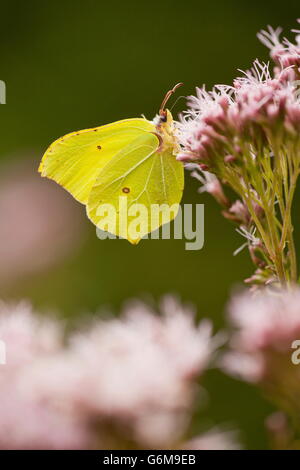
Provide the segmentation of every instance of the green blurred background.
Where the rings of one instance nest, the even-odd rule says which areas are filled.
[[[37,167],[43,151],[56,138],[68,132],[143,114],[150,119],[154,116],[165,92],[177,82],[183,81],[185,85],[177,95],[190,95],[197,85],[232,82],[238,68],[247,69],[256,57],[268,61],[268,52],[256,38],[256,32],[268,24],[285,27],[286,33],[296,26],[295,20],[299,15],[299,1],[274,2],[248,1],[150,1],[51,1],[1,2],[0,56],[1,60],[0,78],[7,83],[7,104],[1,107],[1,159],[6,163],[22,158],[33,159]],[[224,325],[224,310],[231,290],[253,271],[246,251],[233,258],[232,253],[243,242],[230,223],[221,217],[216,203],[208,196],[197,194],[198,183],[187,175],[183,203],[205,203],[205,245],[201,251],[185,251],[182,240],[145,240],[135,247],[122,240],[97,240],[93,226],[82,216],[85,233],[81,243],[67,256],[48,268],[3,285],[1,295],[6,299],[28,298],[41,311],[55,310],[71,320],[86,312],[95,312],[101,307],[107,307],[117,312],[125,299],[137,297],[158,299],[164,293],[173,292],[196,305],[199,315],[212,318],[217,330]],[[200,412],[195,427],[200,430],[207,424],[226,423],[240,429],[243,442],[248,448],[266,448],[266,440],[263,429],[263,421],[270,408],[253,388],[215,372],[209,372],[205,384],[211,397],[207,409]],[[185,102],[180,98],[173,110],[174,115],[185,108]],[[84,215],[84,207],[78,204],[78,211]]]

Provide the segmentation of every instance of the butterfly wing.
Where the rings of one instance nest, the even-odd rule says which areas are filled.
[[[86,204],[91,190],[99,173],[108,162],[118,153],[121,148],[125,147],[133,141],[140,135],[150,131],[154,131],[154,125],[145,119],[127,119],[103,126],[70,133],[57,140],[48,148],[43,157],[39,169],[39,171],[42,175],[52,179],[69,191],[79,202]]]
[[[97,227],[127,239],[132,243],[138,243],[143,236],[156,229],[161,225],[173,219],[176,215],[179,207],[170,213],[169,207],[175,204],[179,205],[182,195],[184,183],[183,166],[175,158],[171,151],[159,152],[160,141],[155,134],[148,132],[138,137],[131,143],[125,147],[107,163],[98,175],[90,194],[87,205],[87,215]],[[159,217],[151,217],[151,205],[165,205]],[[139,233],[132,235],[131,222],[138,216],[139,218]],[[140,209],[139,213],[134,213],[134,209]],[[129,211],[133,211],[131,217]],[[143,206],[141,210],[139,205]]]

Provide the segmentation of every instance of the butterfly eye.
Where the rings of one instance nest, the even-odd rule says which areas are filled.
[[[168,114],[164,113],[160,115],[160,123],[164,123],[167,122],[167,115]]]

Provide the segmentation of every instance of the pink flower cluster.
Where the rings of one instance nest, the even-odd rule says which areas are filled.
[[[226,353],[222,360],[222,365],[225,370],[250,382],[260,383],[267,387],[277,384],[273,391],[279,393],[282,387],[287,394],[290,390],[289,384],[299,382],[300,373],[292,361],[292,345],[294,341],[300,339],[300,288],[295,289],[274,291],[266,289],[254,294],[247,292],[234,296],[229,306],[229,319],[235,329],[230,342],[230,351]]]
[[[188,102],[189,109],[181,116],[181,121],[177,125],[178,137],[183,150],[176,158],[184,162],[199,162],[202,169],[211,171],[224,176],[224,166],[238,162],[246,154],[251,155],[253,159],[259,158],[262,149],[266,148],[276,149],[294,140],[299,140],[300,126],[300,89],[298,80],[300,61],[300,53],[299,36],[297,36],[297,46],[285,41],[280,45],[277,32],[270,29],[269,32],[262,32],[260,36],[270,47],[272,42],[276,44],[272,50],[280,64],[280,69],[277,65],[273,77],[270,72],[268,65],[255,61],[252,69],[246,72],[235,80],[232,86],[218,85],[211,91],[201,88],[197,88],[197,95],[189,97]],[[281,56],[284,60],[277,58],[281,50]]]
[[[164,298],[161,315],[157,315],[143,304],[131,305],[120,319],[97,320],[83,332],[73,334],[65,346],[61,326],[55,320],[46,320],[31,311],[31,307],[23,303],[13,308],[0,304],[0,338],[6,345],[7,363],[0,365],[0,449],[69,449],[92,448],[124,448],[134,445],[138,448],[148,448],[183,447],[185,434],[190,421],[193,403],[197,392],[196,378],[204,372],[219,341],[217,337],[212,337],[211,324],[204,320],[196,327],[191,311],[183,309],[173,298]]]

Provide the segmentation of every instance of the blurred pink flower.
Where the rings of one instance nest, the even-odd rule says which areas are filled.
[[[60,325],[53,321],[40,317],[32,311],[30,304],[24,302],[14,305],[8,305],[0,301],[0,339],[5,342],[7,350],[7,359],[5,367],[0,367],[0,384],[2,378],[6,379],[6,374],[18,373],[17,369],[26,366],[38,358],[52,354],[62,347],[62,331]]]
[[[73,336],[68,354],[53,364],[54,385],[48,385],[47,376],[40,382],[41,371],[37,371],[37,380],[46,393],[52,388],[51,393],[60,395],[80,413],[111,421],[119,429],[126,428],[128,433],[135,440],[147,446],[166,446],[181,436],[189,422],[190,411],[196,391],[195,378],[204,371],[217,344],[218,338],[212,338],[211,323],[203,320],[196,328],[191,312],[184,310],[173,298],[166,298],[163,303],[163,316],[158,316],[142,303],[136,303],[128,307],[121,319],[112,319],[108,321],[98,321],[86,333]],[[34,376],[29,382],[35,381]],[[50,365],[46,370],[52,370]]]
[[[231,350],[223,356],[222,365],[225,370],[250,382],[259,382],[266,386],[276,387],[282,381],[283,386],[285,380],[299,381],[300,377],[297,367],[291,362],[292,346],[293,341],[300,338],[300,288],[295,288],[291,290],[281,290],[277,291],[267,290],[260,291],[254,295],[248,292],[234,296],[229,306],[230,321],[236,329],[230,341]],[[280,391],[281,387],[272,391],[275,393]],[[288,382],[286,382],[286,391],[288,392]]]
[[[79,208],[59,187],[50,181],[43,181],[36,172],[35,164],[31,161],[22,161],[3,166],[0,171],[0,211],[1,215],[0,234],[0,283],[4,284],[43,270],[50,267],[71,252],[78,244],[81,239],[84,227]]]
[[[84,449],[91,445],[91,434],[84,421],[77,419],[76,414],[69,414],[55,406],[55,403],[50,403],[37,399],[33,400],[17,387],[18,383],[14,383],[9,386],[4,386],[0,393],[1,400],[0,423],[0,449],[4,450],[15,449],[31,449],[35,450],[54,449]]]
[[[212,429],[212,430],[194,438],[183,445],[183,449],[192,450],[236,450],[241,449],[237,439],[236,432],[232,431],[224,431],[217,429]]]
[[[236,200],[228,209],[227,211],[223,211],[223,215],[227,218],[236,222],[245,227],[249,226],[251,218],[249,211],[245,203],[240,200]]]
[[[222,85],[216,85],[212,91],[206,91],[205,87],[197,89],[197,95],[188,97],[188,110],[181,116],[181,120],[178,124],[178,137],[182,147],[182,151],[177,158],[184,162],[200,162],[204,170],[210,170],[219,175],[222,166],[229,166],[240,159],[243,154],[249,152],[253,155],[253,159],[258,158],[257,153],[265,146],[285,145],[292,140],[299,141],[300,123],[300,95],[299,90],[300,68],[300,31],[294,30],[296,34],[296,45],[286,39],[280,40],[281,28],[273,29],[269,27],[267,31],[261,31],[258,35],[259,39],[271,50],[271,56],[276,64],[273,77],[270,72],[268,64],[261,63],[256,59],[251,70],[244,72],[243,76],[235,79],[232,86]],[[244,144],[250,144],[249,148]]]
[[[0,409],[0,448],[105,448],[125,446],[127,441],[135,442],[138,448],[161,448],[179,446],[189,425],[197,390],[196,380],[208,366],[214,352],[221,340],[220,336],[212,337],[212,328],[209,321],[203,320],[196,327],[193,313],[169,296],[162,301],[162,315],[157,314],[143,304],[137,302],[128,306],[121,319],[97,320],[86,331],[72,335],[66,347],[62,341],[62,326],[52,320],[39,318],[25,303],[11,308],[0,305],[0,339],[7,344],[7,364],[0,366],[0,400],[3,405]]]
[[[29,305],[24,303],[14,306],[6,306],[1,302],[0,307],[0,339],[6,344],[6,364],[0,365],[0,449],[37,449],[80,448],[87,444],[89,434],[84,422],[79,422],[75,414],[64,412],[58,407],[54,397],[50,397],[46,400],[39,394],[28,393],[28,381],[31,374],[31,368],[38,363],[46,365],[47,359],[61,351],[63,346],[61,325],[53,320],[41,318],[33,312]]]

